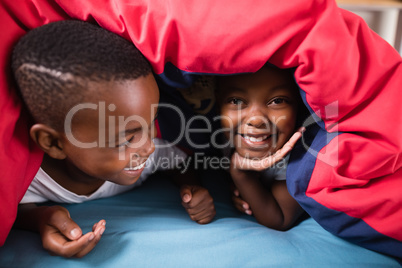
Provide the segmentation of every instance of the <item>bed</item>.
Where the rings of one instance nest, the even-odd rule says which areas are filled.
[[[40,235],[31,232],[20,230],[12,230],[4,245],[0,250],[0,267],[36,267],[40,268],[51,267],[63,268],[68,267],[401,267],[395,259],[357,246],[330,234],[311,218],[307,218],[291,230],[284,232],[272,230],[258,224],[253,217],[238,213],[231,204],[225,172],[217,170],[210,170],[203,173],[204,183],[214,197],[217,214],[213,222],[204,226],[193,222],[182,207],[177,188],[161,174],[157,174],[146,181],[144,185],[129,192],[110,198],[95,200],[81,204],[67,205],[73,219],[86,231],[90,231],[93,223],[102,218],[107,220],[106,230],[97,246],[86,256],[80,259],[67,259],[56,256],[50,256],[41,246]]]

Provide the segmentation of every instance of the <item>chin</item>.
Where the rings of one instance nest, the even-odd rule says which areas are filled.
[[[112,182],[119,185],[127,186],[132,185],[138,181],[139,177],[139,176],[135,178],[119,178],[118,180],[110,181]]]
[[[239,155],[245,158],[252,159],[262,159],[267,157],[273,154],[272,152],[268,151],[252,151],[244,150],[242,151],[237,151]]]

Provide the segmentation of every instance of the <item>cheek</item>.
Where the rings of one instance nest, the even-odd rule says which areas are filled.
[[[289,129],[293,130],[295,128],[296,120],[296,113],[292,110],[289,110],[285,111],[280,112],[282,113],[273,114],[272,119],[271,117],[271,122],[275,122],[274,123],[278,128],[279,129],[284,131]]]
[[[236,111],[227,109],[222,109],[221,112],[220,117],[221,115],[221,124],[222,128],[229,130],[230,129],[236,129],[238,124],[240,120],[239,113],[236,109]]]
[[[75,165],[85,172],[89,174],[101,177],[111,175],[117,172],[126,167],[126,160],[128,156],[123,152],[120,157],[115,149],[101,148],[95,148],[91,149],[87,149],[81,150],[81,152],[73,161]]]
[[[223,132],[225,136],[228,140],[232,138],[237,132],[237,127],[239,123],[239,120],[237,116],[237,112],[235,115],[233,113],[227,112],[225,114],[221,114],[221,127]]]

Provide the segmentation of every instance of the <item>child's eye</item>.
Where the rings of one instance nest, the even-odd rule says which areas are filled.
[[[135,136],[132,136],[131,138],[122,143],[116,146],[118,147],[122,147],[126,146],[131,142],[133,141]]]
[[[231,98],[230,100],[229,98],[229,103],[232,104],[237,105],[241,105],[245,103],[240,99],[236,98]]]
[[[269,102],[268,105],[279,105],[285,103],[287,103],[287,100],[284,98],[279,97],[277,98],[276,98]]]

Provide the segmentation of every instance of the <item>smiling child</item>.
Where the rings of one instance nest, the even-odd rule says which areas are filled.
[[[255,73],[219,77],[217,83],[217,98],[220,110],[222,127],[226,130],[224,135],[234,145],[234,151],[231,162],[230,173],[235,186],[233,200],[237,209],[249,215],[253,214],[259,223],[271,228],[281,230],[289,229],[303,213],[303,208],[292,198],[287,189],[286,182],[286,158],[271,167],[261,171],[244,170],[235,159],[237,155],[243,158],[257,160],[263,159],[276,154],[290,141],[296,130],[298,113],[301,103],[297,87],[290,71],[268,66],[265,66]]]
[[[34,123],[30,130],[31,139],[46,153],[41,167],[20,204],[15,227],[38,231],[41,235],[43,247],[53,254],[68,257],[82,257],[92,250],[105,230],[105,220],[95,223],[92,231],[84,235],[81,229],[71,218],[67,210],[61,206],[37,206],[32,203],[49,201],[68,203],[78,203],[89,200],[116,195],[141,184],[157,167],[151,165],[159,162],[153,160],[163,157],[174,161],[178,155],[183,159],[186,155],[175,147],[167,147],[164,141],[154,138],[154,125],[159,99],[159,91],[149,63],[132,43],[98,26],[79,21],[60,21],[37,28],[22,37],[13,51],[12,64],[13,72],[21,95],[32,116]],[[193,177],[181,181],[180,192],[184,206],[192,219],[199,223],[209,223],[215,215],[213,200],[206,189],[197,184]]]

